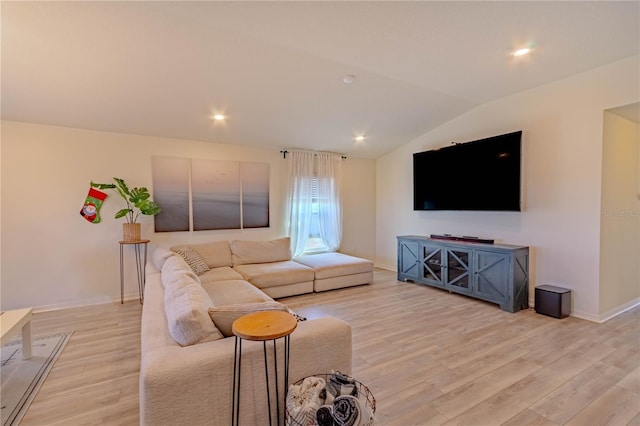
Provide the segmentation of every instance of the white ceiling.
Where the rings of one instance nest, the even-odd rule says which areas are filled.
[[[298,148],[333,151],[364,158],[376,158],[482,103],[638,54],[640,41],[640,2],[627,2],[327,2],[1,2],[2,119],[118,132],[275,148]],[[509,52],[526,44],[535,47],[530,57],[514,59]],[[208,116],[219,109],[230,117],[224,125],[214,125]],[[356,74],[356,82],[348,86],[341,81],[346,74]],[[357,144],[352,138],[363,131],[368,138]]]

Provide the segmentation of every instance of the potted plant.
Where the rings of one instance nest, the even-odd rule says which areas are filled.
[[[123,237],[124,241],[138,241],[141,239],[140,234],[140,225],[137,221],[140,214],[152,216],[157,215],[161,210],[160,206],[151,200],[148,189],[144,187],[129,189],[124,180],[120,178],[114,177],[115,184],[107,184],[91,182],[91,186],[102,190],[107,189],[112,189],[120,195],[126,203],[126,207],[116,212],[115,219],[125,218],[126,222],[123,225]]]

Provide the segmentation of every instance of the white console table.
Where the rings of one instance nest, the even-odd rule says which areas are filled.
[[[30,359],[32,355],[31,324],[32,309],[30,308],[14,310],[3,312],[0,316],[0,331],[1,329],[0,345],[4,346],[7,343],[17,335],[20,330],[22,333],[22,339],[23,359]]]

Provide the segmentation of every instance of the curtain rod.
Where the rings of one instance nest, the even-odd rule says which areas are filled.
[[[285,149],[286,150],[280,150],[280,153],[283,154],[283,159],[286,159],[286,155],[290,152],[289,151]],[[341,155],[342,160],[343,159],[347,159],[347,156],[343,155]],[[317,155],[317,153],[314,153],[314,155]]]

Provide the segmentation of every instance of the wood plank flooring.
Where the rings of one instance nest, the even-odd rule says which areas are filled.
[[[141,306],[136,300],[123,304],[108,304],[38,313],[34,314],[32,321],[32,332],[34,336],[73,330],[73,335],[52,369],[20,425],[135,425],[139,423],[138,395],[138,383],[140,363],[140,328]]]
[[[536,314],[532,309],[514,314],[503,312],[495,305],[415,284],[396,282],[395,273],[376,269],[374,284],[282,299],[291,308],[310,319],[327,315],[344,319],[353,326],[354,376],[369,387],[377,401],[377,425],[546,425],[636,425],[640,425],[640,309],[636,308],[601,325],[570,317],[560,320]],[[34,335],[73,330],[74,334],[25,416],[22,425],[138,425],[138,386],[140,323],[141,308],[136,300],[122,305],[114,304],[36,313],[32,325]]]

